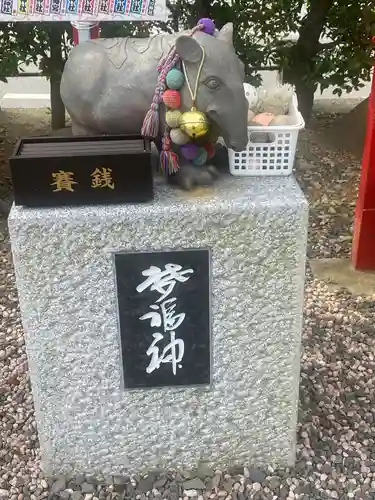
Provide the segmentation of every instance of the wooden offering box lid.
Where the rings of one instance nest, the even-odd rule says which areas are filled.
[[[140,136],[121,135],[107,136],[45,137],[23,138],[18,141],[13,154],[9,160],[16,205],[40,207],[47,206],[80,205],[148,202],[153,199],[153,177],[151,159],[151,143]]]

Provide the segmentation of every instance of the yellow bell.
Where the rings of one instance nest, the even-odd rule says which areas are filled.
[[[189,111],[182,114],[180,121],[180,126],[181,130],[191,138],[196,139],[202,137],[208,133],[209,129],[209,123],[207,118],[205,114],[199,111],[193,109]]]

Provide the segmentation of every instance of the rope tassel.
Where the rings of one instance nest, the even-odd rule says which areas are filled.
[[[159,117],[159,105],[162,100],[162,95],[166,88],[165,79],[169,70],[175,66],[179,59],[178,55],[176,54],[175,47],[172,47],[170,51],[166,57],[158,67],[159,72],[158,83],[154,95],[152,104],[150,109],[147,113],[143,122],[141,133],[143,137],[151,138],[155,138],[158,136],[160,128]]]
[[[160,162],[162,171],[167,174],[171,175],[176,173],[179,169],[179,160],[178,156],[175,152],[171,150],[171,140],[169,135],[169,131],[166,131],[162,142],[162,150],[160,154]]]
[[[171,175],[175,174],[179,169],[179,160],[178,156],[175,152],[171,151],[162,151],[160,155],[160,158],[161,168],[165,174]]]
[[[141,131],[142,136],[148,138],[157,138],[159,131],[159,108],[158,104],[154,103],[151,106],[144,119]]]

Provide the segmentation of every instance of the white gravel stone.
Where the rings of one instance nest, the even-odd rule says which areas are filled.
[[[183,493],[189,498],[193,498],[198,496],[198,494],[196,490],[188,490]]]

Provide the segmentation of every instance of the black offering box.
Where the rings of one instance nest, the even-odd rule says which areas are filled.
[[[146,202],[153,199],[153,179],[151,159],[151,143],[140,136],[118,135],[101,136],[49,137],[21,138],[17,143],[14,152],[9,161],[13,185],[15,204],[33,207],[73,205],[90,205]]]

